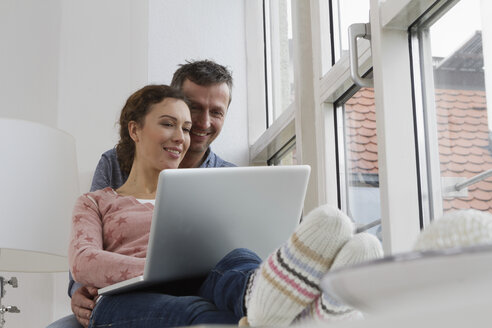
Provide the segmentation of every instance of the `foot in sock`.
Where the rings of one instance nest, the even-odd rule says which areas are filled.
[[[325,205],[314,210],[307,215],[288,241],[265,260],[250,280],[250,292],[246,297],[247,318],[250,326],[268,326],[289,325],[302,310],[320,296],[319,284],[322,277],[330,268],[338,252],[353,235],[354,228],[350,219],[336,208]]]
[[[331,268],[333,270],[358,264],[367,261],[379,258],[383,256],[383,251],[379,240],[374,236],[368,233],[359,233],[354,236],[345,244],[337,255]],[[313,302],[296,318],[295,323],[304,323],[308,321],[329,322],[362,318],[362,314],[348,306],[338,301],[324,292]]]
[[[416,251],[437,250],[459,247],[466,247],[492,243],[492,215],[488,212],[471,209],[462,210],[447,212],[442,217],[437,220],[433,220],[420,234],[414,247]]]

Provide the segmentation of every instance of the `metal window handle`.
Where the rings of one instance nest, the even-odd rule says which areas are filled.
[[[349,36],[349,55],[350,71],[351,77],[355,84],[361,87],[373,87],[373,78],[363,78],[359,73],[358,69],[359,65],[358,60],[358,51],[357,42],[358,38],[362,38],[370,40],[370,23],[357,23],[349,26],[348,30]]]
[[[456,183],[453,188],[457,191],[459,191],[467,187],[486,179],[492,176],[492,168],[488,170],[483,172],[479,174],[460,183]]]
[[[367,224],[361,224],[356,226],[355,233],[358,233],[363,232],[372,228],[376,226],[381,224],[381,219],[377,219]]]

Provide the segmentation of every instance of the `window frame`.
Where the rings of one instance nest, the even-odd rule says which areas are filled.
[[[427,206],[427,211],[424,215],[423,226],[427,225],[434,219],[441,217],[443,214],[443,206],[444,190],[450,187],[449,183],[455,184],[457,180],[453,179],[447,182],[441,176],[438,135],[438,130],[435,95],[434,80],[430,35],[429,29],[435,23],[457,4],[463,0],[451,0],[440,3],[437,3],[424,13],[417,22],[410,27],[410,41],[413,49],[413,53],[420,57],[415,61],[421,64],[414,67],[414,75],[417,76],[415,86],[421,85],[422,87],[416,91],[416,98],[423,100],[415,103],[418,115],[422,117],[423,124],[418,125],[419,133],[423,139],[419,146],[423,155],[421,159],[421,167],[426,167],[427,173],[422,180],[428,182],[428,195],[423,195],[423,201]],[[481,1],[482,10],[487,5],[492,9],[491,2]],[[491,55],[483,51],[484,58]],[[482,22],[483,30],[487,29]],[[491,103],[488,96],[487,103]]]
[[[427,188],[420,177],[433,176],[432,169],[421,166],[418,156],[422,154],[422,132],[416,128],[422,124],[422,118],[417,115],[415,96],[420,94],[414,84],[419,76],[413,73],[410,56],[417,56],[408,32],[411,25],[420,17],[431,10],[436,10],[444,2],[435,0],[394,0],[390,1],[370,0],[371,47],[359,42],[359,72],[366,72],[373,67],[378,143],[379,177],[383,247],[387,255],[411,250],[422,225],[428,223],[422,218],[431,216],[422,201],[423,190]],[[348,54],[342,56],[322,75],[323,69],[332,62],[332,54],[327,57],[321,52],[333,48],[333,44],[326,44],[327,40],[333,40],[325,18],[320,10],[328,8],[328,0],[292,1],[294,53],[295,100],[290,109],[268,128],[259,133],[255,126],[261,116],[265,117],[265,106],[253,107],[256,99],[249,98],[253,101],[249,104],[250,148],[251,163],[263,163],[288,140],[295,136],[298,162],[311,165],[311,177],[305,204],[305,211],[326,203],[339,206],[340,190],[337,141],[341,136],[337,135],[337,120],[341,120],[335,106],[343,96],[357,89],[351,79]],[[246,2],[245,7],[258,6],[261,0]],[[248,64],[251,60],[250,52],[259,54],[248,47]],[[250,43],[257,47],[261,41]],[[248,87],[259,88],[251,82]],[[262,92],[253,92],[256,96]]]

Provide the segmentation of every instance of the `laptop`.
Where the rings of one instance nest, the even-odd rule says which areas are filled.
[[[99,290],[99,294],[114,294],[136,290],[171,281],[206,275],[227,253],[236,248],[247,248],[254,251],[262,260],[286,241],[295,229],[300,220],[311,167],[305,165],[273,166],[181,169],[171,169],[162,171],[159,176],[146,260],[143,275],[108,286]]]

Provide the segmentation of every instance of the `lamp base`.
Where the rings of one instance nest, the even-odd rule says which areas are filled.
[[[14,289],[18,287],[18,282],[16,277],[12,277],[10,280],[6,281],[4,277],[0,276],[0,328],[3,328],[5,323],[4,314],[4,313],[8,312],[13,313],[18,313],[21,311],[15,306],[3,306],[2,304],[2,300],[6,292],[5,288],[4,288],[6,284],[7,284],[11,285]]]

